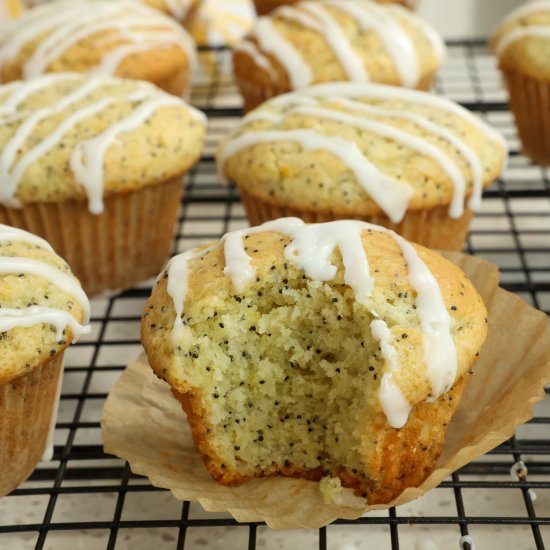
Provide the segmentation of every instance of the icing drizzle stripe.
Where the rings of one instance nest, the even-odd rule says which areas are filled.
[[[424,356],[433,399],[450,389],[455,379],[457,367],[457,355],[451,332],[451,318],[446,308],[438,282],[411,244],[390,230],[364,222],[347,220],[318,224],[306,224],[298,218],[285,218],[265,223],[260,226],[226,234],[218,243],[199,251],[193,250],[172,258],[167,267],[167,291],[172,298],[176,314],[173,335],[175,345],[185,339],[186,329],[181,319],[183,314],[188,282],[189,262],[206,254],[219,246],[223,246],[226,264],[224,271],[230,278],[237,292],[242,292],[253,282],[256,271],[245,249],[244,236],[261,232],[278,232],[290,237],[291,242],[284,250],[285,259],[303,270],[306,276],[316,280],[325,281],[334,279],[338,270],[330,261],[331,254],[338,248],[342,255],[345,283],[352,288],[358,302],[368,306],[374,285],[361,237],[363,231],[380,231],[393,238],[403,253],[409,272],[409,283],[416,292],[416,306],[424,341]],[[387,325],[375,322],[371,326],[374,336],[383,344],[388,374],[381,389],[380,401],[389,421],[396,428],[405,424],[409,406],[391,378],[399,368]]]

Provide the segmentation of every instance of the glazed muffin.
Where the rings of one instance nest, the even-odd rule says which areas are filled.
[[[254,0],[254,2],[258,15],[265,15],[277,8],[284,5],[296,4],[299,0]],[[402,5],[410,9],[415,9],[418,3],[418,0],[374,0],[378,3],[385,4],[389,3]]]
[[[486,310],[479,295],[460,269],[433,252],[412,244],[382,227],[351,220],[308,225],[296,218],[287,218],[225,235],[219,242],[176,256],[159,279],[144,310],[141,328],[142,341],[154,372],[168,383],[187,414],[194,440],[212,477],[223,485],[238,485],[256,477],[279,476],[296,477],[340,483],[366,498],[369,504],[386,504],[408,487],[418,486],[434,468],[445,437],[445,432],[486,335]]]
[[[190,30],[195,21],[197,13],[202,3],[202,0],[139,0],[151,7],[160,11],[178,20],[185,28]]]
[[[256,26],[234,50],[234,73],[248,111],[271,97],[319,83],[336,81],[375,82],[426,90],[431,88],[435,75],[445,56],[444,45],[437,33],[423,20],[397,5],[380,6],[369,0],[320,0],[301,2],[293,6],[282,7],[269,16],[259,18]]]
[[[192,40],[177,22],[154,9],[130,0],[58,0],[38,7],[25,13],[5,27],[0,38],[0,82],[6,82],[32,78],[50,72],[80,72],[94,75],[103,74],[139,80],[146,80],[175,95],[180,96],[188,91],[190,83],[190,74],[195,62],[195,47]]]
[[[523,144],[524,153],[536,162],[545,165],[550,165],[550,1],[537,0],[520,7],[509,15],[502,23],[491,40],[492,49],[496,55],[508,89],[510,108],[514,114],[520,138]]]
[[[90,326],[83,326],[89,319],[89,302],[78,281],[72,274],[68,266],[53,250],[47,242],[29,233],[0,224],[0,329],[2,336],[0,343],[2,362],[0,369],[0,477],[0,497],[9,493],[30,475],[46,450],[53,416],[57,407],[58,388],[61,381],[64,350],[76,339],[90,331]]]
[[[483,189],[496,179],[505,161],[506,148],[503,138],[494,130],[454,102],[433,94],[374,84],[336,83],[322,85],[274,98],[243,118],[239,125],[219,148],[217,161],[221,178],[237,183],[251,225],[284,216],[296,216],[308,221],[327,221],[336,219],[355,218],[390,227],[408,239],[428,247],[460,250],[464,244],[473,210],[479,206]]]
[[[77,74],[51,74],[34,79],[0,86],[0,171],[3,183],[0,192],[0,221],[31,231],[47,239],[66,260],[90,294],[127,287],[157,273],[168,258],[183,189],[182,177],[201,156],[205,131],[205,117],[182,100],[164,92],[148,83],[107,77],[92,78]]]

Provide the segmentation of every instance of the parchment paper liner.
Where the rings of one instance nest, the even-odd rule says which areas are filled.
[[[483,297],[489,312],[489,335],[450,427],[443,451],[436,468],[420,487],[407,489],[389,505],[369,506],[346,490],[343,505],[325,504],[317,483],[283,478],[253,480],[238,488],[223,487],[211,479],[194,447],[185,416],[179,404],[172,396],[167,384],[157,379],[147,364],[144,356],[128,367],[110,393],[103,412],[102,423],[105,451],[128,461],[133,472],[147,476],[153,485],[169,489],[177,499],[198,501],[206,511],[229,512],[239,521],[265,521],[271,528],[318,528],[338,518],[355,519],[367,511],[405,504],[435,487],[454,471],[487,452],[512,436],[516,427],[533,417],[532,405],[544,398],[544,385],[550,381],[550,331],[544,314],[530,307],[518,297],[499,288],[497,267],[477,258],[454,253],[445,253],[465,271]]]

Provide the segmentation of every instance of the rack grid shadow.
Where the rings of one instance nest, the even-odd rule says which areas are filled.
[[[536,418],[518,429],[515,436],[485,456],[462,468],[425,497],[408,505],[366,515],[355,521],[338,521],[323,529],[276,533],[260,523],[238,524],[229,515],[204,512],[197,504],[177,501],[169,492],[151,486],[148,480],[133,474],[125,462],[103,453],[99,419],[109,390],[127,364],[139,355],[139,318],[153,281],[148,281],[138,287],[113,296],[93,300],[92,315],[93,334],[68,350],[52,463],[41,463],[28,481],[6,498],[0,499],[0,549],[55,548],[141,548],[174,549],[214,548],[237,549],[313,548],[337,550],[341,548],[460,548],[471,550],[474,543],[480,548],[544,548],[550,541],[550,388],[545,399],[535,407]],[[503,132],[511,145],[511,158],[503,176],[485,192],[485,198],[468,240],[467,251],[500,265],[503,286],[548,314],[550,309],[550,174],[521,155],[513,121],[495,64],[482,41],[462,41],[449,44],[450,58],[437,83],[437,90],[474,111]],[[241,117],[240,99],[230,77],[230,52],[224,48],[201,50],[201,68],[191,102],[206,112],[210,120],[206,149],[199,165],[189,174],[174,244],[174,254],[217,238],[227,231],[247,226],[247,222],[235,188],[218,184],[214,159],[217,142]]]

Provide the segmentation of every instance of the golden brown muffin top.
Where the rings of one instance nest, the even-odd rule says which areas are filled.
[[[180,21],[183,21],[192,8],[199,4],[200,0],[140,0],[149,6],[172,16]]]
[[[2,359],[0,370],[0,384],[24,375],[47,360],[61,353],[76,338],[89,332],[89,328],[81,325],[89,321],[89,302],[79,283],[64,260],[55,253],[47,242],[27,232],[0,224],[0,334],[0,355]]]
[[[289,89],[300,89],[316,83],[333,81],[378,82],[409,87],[418,87],[435,73],[445,57],[445,49],[442,40],[429,25],[409,11],[398,5],[379,5],[368,0],[319,0],[315,1],[303,1],[291,6],[283,6],[265,17],[260,17],[255,28],[236,49],[236,63],[239,56],[247,56],[273,80],[288,79]]]
[[[154,81],[182,67],[187,68],[195,63],[195,47],[193,41],[177,22],[156,10],[131,0],[57,0],[26,12],[3,27],[0,37],[0,81],[4,82],[35,77],[47,72],[62,72],[69,71],[99,74],[113,74],[120,77]]]
[[[355,330],[364,329],[357,343],[357,354],[365,347],[375,350],[378,377],[373,378],[380,391],[375,392],[391,425],[398,428],[406,422],[409,406],[444,393],[470,368],[486,337],[486,309],[477,291],[459,268],[432,251],[409,243],[389,230],[363,222],[346,220],[321,224],[305,224],[297,218],[283,218],[254,228],[228,233],[219,242],[176,256],[160,277],[146,306],[142,322],[142,340],[150,362],[157,375],[166,380],[178,391],[184,393],[201,386],[202,377],[207,376],[213,361],[218,375],[226,368],[237,368],[236,357],[228,357],[224,350],[238,340],[258,369],[262,369],[262,357],[255,357],[255,345],[246,346],[246,339],[273,338],[272,360],[280,354],[279,360],[299,348],[292,343],[303,337],[314,341],[318,330],[319,341],[300,352],[316,358],[316,347],[323,347],[324,330],[339,322],[352,322]],[[290,326],[266,325],[266,316],[274,317],[277,308],[290,308],[290,319],[304,319],[303,334],[295,334]],[[198,365],[207,364],[206,373]]]
[[[492,37],[491,42],[492,49],[499,58],[500,66],[504,69],[520,72],[542,80],[550,80],[550,0],[537,0],[522,5],[506,17]]]
[[[450,216],[461,217],[467,197],[469,206],[475,208],[479,205],[482,190],[498,176],[506,156],[505,142],[501,135],[453,101],[431,94],[387,86],[351,83],[335,83],[322,85],[271,99],[243,118],[237,128],[220,147],[218,155],[219,172],[251,194],[265,201],[296,208],[333,213],[341,217],[368,216],[384,212],[394,222],[400,221],[407,210],[429,209],[441,205],[450,205]]]
[[[205,116],[180,99],[168,94],[148,83],[107,77],[89,78],[82,74],[48,74],[28,81],[12,83],[0,86],[0,169],[2,184],[0,188],[0,202],[9,206],[39,202],[52,202],[88,198],[91,212],[101,213],[103,197],[167,181],[182,174],[196,162],[201,154],[205,131]]]

